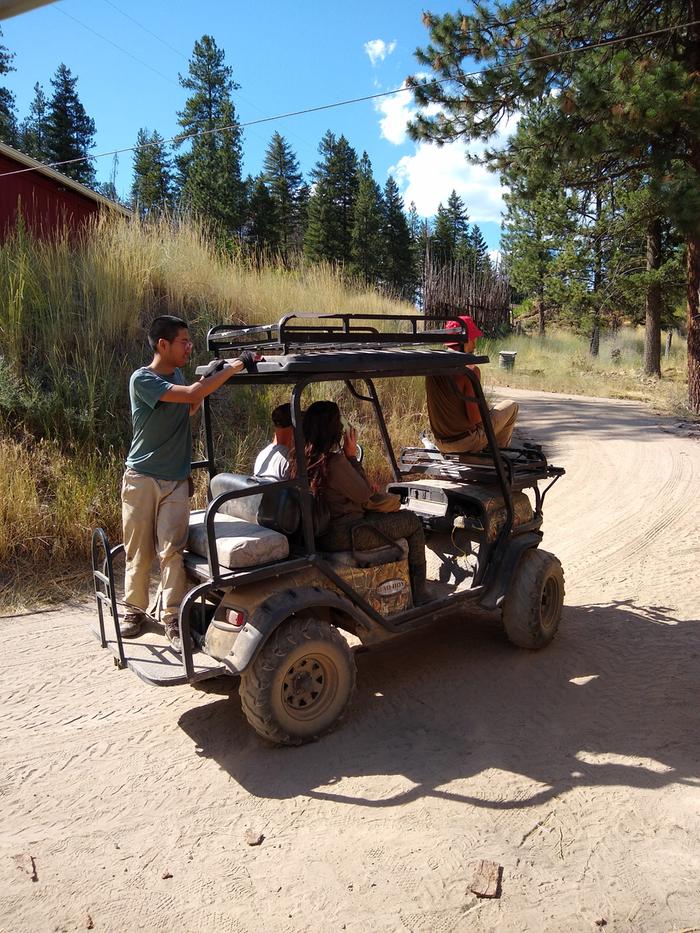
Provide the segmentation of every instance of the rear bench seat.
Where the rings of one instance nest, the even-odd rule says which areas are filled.
[[[225,502],[215,516],[215,528],[218,560],[222,572],[252,567],[286,559],[289,555],[289,536],[297,530],[300,519],[298,504],[288,489],[274,489]],[[185,563],[200,576],[208,576],[207,563],[207,540],[203,509],[191,512]],[[259,481],[243,474],[221,473],[212,478],[210,485],[212,499],[226,492],[260,485]]]
[[[300,524],[300,510],[294,491],[287,489],[272,489],[225,502],[215,516],[215,530],[220,573],[258,566],[286,559],[290,553],[289,537],[296,532]],[[404,538],[395,545],[388,545],[365,551],[347,551],[319,553],[322,557],[334,566],[368,567],[391,562],[406,556],[408,547]],[[191,512],[185,563],[199,578],[208,579],[207,544],[204,509]],[[226,492],[261,485],[259,480],[242,474],[220,473],[213,477],[210,484],[212,499]]]

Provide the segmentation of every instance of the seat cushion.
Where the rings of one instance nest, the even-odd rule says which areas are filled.
[[[286,559],[289,555],[289,543],[286,536],[278,532],[254,523],[223,515],[216,514],[215,519],[215,527],[219,565],[232,570],[250,567]],[[187,548],[189,552],[207,557],[207,541],[203,510],[191,512]]]

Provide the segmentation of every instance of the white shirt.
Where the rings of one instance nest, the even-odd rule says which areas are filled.
[[[256,477],[272,480],[280,481],[288,478],[289,468],[288,455],[289,457],[289,450],[285,445],[277,444],[273,442],[263,449],[258,455],[256,459],[253,472]]]

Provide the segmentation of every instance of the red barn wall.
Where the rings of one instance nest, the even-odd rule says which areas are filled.
[[[5,237],[16,225],[19,208],[27,228],[37,235],[47,237],[67,226],[75,231],[100,209],[100,204],[86,196],[37,171],[30,170],[21,173],[0,178],[0,237]],[[23,168],[22,164],[0,153],[0,174]]]

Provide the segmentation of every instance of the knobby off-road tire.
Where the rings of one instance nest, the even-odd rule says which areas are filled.
[[[517,646],[530,649],[539,649],[549,643],[556,634],[561,617],[564,595],[564,574],[559,560],[551,553],[537,549],[529,549],[521,557],[502,608],[502,622],[509,640]]]
[[[242,674],[239,689],[244,713],[250,725],[264,738],[281,745],[297,745],[314,740],[333,729],[342,717],[354,690],[356,671],[354,658],[346,641],[332,625],[310,618],[294,617],[281,625],[271,636],[248,671]]]

